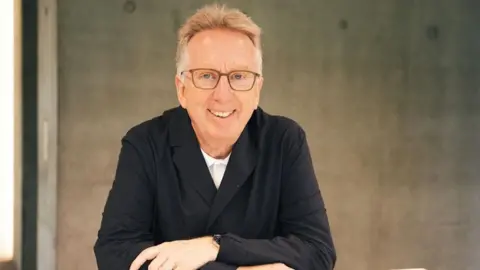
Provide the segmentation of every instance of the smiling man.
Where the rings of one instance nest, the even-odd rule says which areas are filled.
[[[297,123],[285,117],[269,115],[258,106],[260,94],[263,85],[260,28],[242,12],[219,5],[210,5],[199,10],[189,18],[179,32],[177,55],[177,72],[175,83],[180,106],[166,111],[161,115],[131,128],[123,138],[115,179],[107,200],[94,249],[99,270],[121,269],[206,270],[263,269],[330,270],[335,266],[336,256],[325,208],[314,172],[305,133]]]

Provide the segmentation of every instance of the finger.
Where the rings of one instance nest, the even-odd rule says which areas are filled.
[[[289,267],[282,263],[283,264],[277,265],[279,266],[278,269],[281,270],[293,270],[293,269]]]
[[[176,260],[176,263],[174,267],[174,270],[195,270],[200,269],[205,265],[195,265],[190,262],[192,261],[188,261],[188,258],[186,261]]]
[[[276,270],[294,270],[290,268],[289,267],[282,263],[275,263],[270,265],[271,269]]]
[[[159,270],[174,270],[175,268],[175,259],[174,261],[171,257],[167,259],[158,269]]]
[[[196,270],[194,269],[187,268],[184,266],[180,265],[176,263],[174,263],[173,266],[173,268],[169,268],[167,269],[174,270]],[[161,269],[163,270],[163,268]]]
[[[159,254],[150,264],[148,268],[148,270],[156,270],[160,269],[161,266],[166,262],[167,258],[167,257],[161,254]]]
[[[158,248],[156,246],[145,249],[141,252],[132,263],[130,267],[130,270],[139,270],[142,265],[148,260],[152,260],[153,259],[157,256],[158,252]]]
[[[174,269],[172,270],[195,270],[198,268],[189,267],[191,266],[180,265],[176,265]]]

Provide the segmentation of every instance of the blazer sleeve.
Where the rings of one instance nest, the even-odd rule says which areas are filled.
[[[201,267],[199,270],[235,270],[239,267],[231,265],[229,265],[224,263],[213,261],[214,262],[210,262]]]
[[[281,233],[273,239],[245,239],[233,234],[226,234],[222,237],[217,261],[235,265],[258,265],[272,263],[282,263],[296,270],[330,270],[334,268],[336,260],[336,254],[330,230],[323,199],[317,182],[305,134],[302,128],[298,126],[294,131],[290,130],[290,139],[284,140],[282,147],[286,153],[282,171],[281,195],[279,209],[279,225]]]
[[[128,270],[134,259],[145,249],[153,245],[152,227],[153,197],[151,182],[149,180],[149,170],[146,166],[147,163],[142,162],[142,156],[145,156],[145,150],[140,149],[137,143],[133,143],[125,137],[122,140],[122,147],[120,153],[114,181],[107,199],[97,240],[94,246],[94,252],[96,257],[97,265],[99,270],[109,270],[113,269],[124,270]],[[141,269],[146,269],[146,263]]]

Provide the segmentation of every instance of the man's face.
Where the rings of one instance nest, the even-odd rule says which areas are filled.
[[[205,140],[217,140],[234,143],[243,130],[259,102],[259,95],[263,82],[263,78],[244,71],[250,71],[256,73],[260,73],[256,48],[246,35],[228,30],[217,29],[200,32],[191,39],[187,47],[187,63],[183,73],[183,82],[180,75],[176,76],[177,95],[181,106],[187,110],[192,121],[193,129]],[[234,71],[243,71],[241,72],[230,73],[230,84],[226,76],[220,76],[215,72],[228,73]],[[240,89],[245,91],[236,91]]]

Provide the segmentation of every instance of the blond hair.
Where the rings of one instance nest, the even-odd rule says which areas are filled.
[[[202,31],[214,29],[226,29],[236,31],[244,34],[250,38],[257,50],[257,55],[259,58],[260,71],[262,66],[261,37],[261,29],[258,25],[254,23],[252,19],[238,9],[232,8],[227,8],[226,5],[213,4],[205,6],[192,15],[178,31],[178,39],[176,57],[176,61],[177,73],[181,72],[188,60],[188,56],[186,52],[186,48],[192,37]]]

